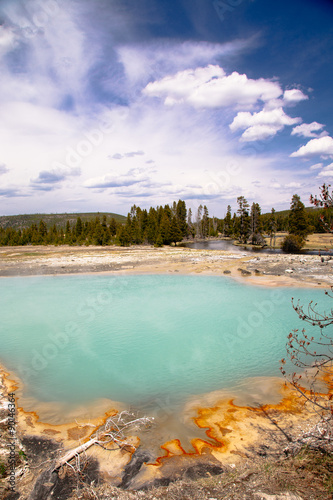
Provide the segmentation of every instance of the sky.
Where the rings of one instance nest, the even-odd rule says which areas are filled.
[[[208,206],[210,216],[224,217],[229,203],[236,212],[238,195],[260,204],[263,212],[287,209],[294,193],[309,207],[309,194],[318,194],[320,185],[333,182],[333,1],[323,0],[0,0],[0,215],[31,213],[115,212],[126,215],[133,204],[145,209],[183,199],[195,212],[200,204]]]

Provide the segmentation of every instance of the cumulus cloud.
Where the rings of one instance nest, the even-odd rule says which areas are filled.
[[[241,137],[241,141],[248,142],[266,139],[275,135],[286,126],[294,125],[302,120],[299,118],[291,118],[284,112],[282,108],[276,108],[278,109],[267,110],[263,110],[257,113],[243,112],[239,112],[230,125],[231,132],[234,132],[240,129],[245,131]]]
[[[251,141],[272,137],[292,120],[283,111],[284,107],[303,101],[307,98],[299,89],[283,91],[277,80],[264,78],[252,79],[247,75],[232,71],[232,65],[239,54],[254,47],[250,39],[218,44],[201,41],[184,41],[153,36],[151,28],[162,11],[154,8],[151,17],[147,15],[147,2],[131,2],[131,8],[125,9],[123,0],[79,1],[4,0],[1,4],[0,49],[0,107],[1,179],[6,179],[6,186],[2,185],[0,195],[7,198],[3,210],[12,213],[32,211],[57,211],[60,203],[64,211],[109,209],[111,203],[114,211],[125,214],[135,198],[149,199],[145,206],[167,203],[178,198],[192,200],[192,208],[206,200],[217,200],[208,207],[218,215],[226,199],[233,203],[240,193],[266,206],[285,199],[285,184],[298,180],[297,171],[279,170],[285,149],[283,144],[278,156],[264,147],[256,148]],[[229,126],[238,111],[246,114],[238,114],[233,123],[234,129],[242,132],[242,144],[231,137]],[[279,178],[280,190],[268,192],[267,187],[273,177]],[[226,167],[235,163],[243,166],[242,174],[235,176]],[[82,167],[82,177],[76,179],[71,167]],[[19,200],[19,196],[30,196],[29,204]],[[138,164],[146,166],[146,170],[128,168]],[[108,133],[98,127],[103,124],[108,125]],[[91,134],[94,129],[102,130],[102,134]],[[209,165],[209,174],[203,170],[203,165]],[[217,108],[232,108],[218,113]],[[163,102],[169,105],[166,111]]]
[[[231,107],[251,109],[258,101],[268,101],[279,97],[283,93],[278,83],[261,78],[256,80],[250,79],[244,74],[240,74],[236,72],[227,75],[223,69],[216,65],[209,65],[206,67],[201,67],[194,70],[187,70],[179,72],[176,74],[148,84],[142,91],[146,96],[164,98],[165,105],[170,105],[186,103],[198,108],[214,108],[231,106]]]
[[[310,140],[307,144],[301,147],[290,155],[292,157],[310,158],[314,156],[329,157],[333,157],[333,138],[329,136],[318,138]]]
[[[333,163],[331,163],[323,168],[321,172],[319,173],[317,177],[320,178],[333,178]]]
[[[283,101],[285,105],[293,105],[298,103],[304,100],[307,100],[308,98],[301,90],[297,89],[289,89],[291,90],[286,90],[283,95]]]
[[[306,137],[318,137],[318,134],[314,133],[323,129],[324,125],[316,122],[313,122],[309,124],[304,123],[292,129],[291,135],[296,135]]]

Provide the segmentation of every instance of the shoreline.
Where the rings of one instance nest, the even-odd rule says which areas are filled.
[[[35,247],[0,247],[0,278],[31,276],[29,277],[85,274],[112,274],[116,275],[125,274],[162,274],[175,273],[187,275],[210,275],[221,276],[225,275],[245,283],[261,286],[316,287],[329,287],[333,285],[333,260],[313,255],[263,254],[256,256],[248,252],[216,250],[200,250],[177,247],[169,247],[157,248],[146,246],[135,246],[126,248],[118,247],[67,247],[39,246]]]
[[[249,388],[248,403],[244,398],[244,393],[240,396],[234,388],[218,390],[204,394],[193,395],[187,398],[179,415],[174,415],[171,408],[164,408],[165,413],[161,421],[157,421],[151,428],[130,432],[125,441],[135,448],[131,450],[114,445],[106,450],[94,446],[85,452],[85,460],[98,460],[101,479],[114,486],[119,487],[126,469],[137,452],[147,458],[131,479],[130,490],[138,490],[157,484],[163,478],[167,481],[179,477],[179,467],[184,472],[193,468],[226,467],[248,467],[254,462],[260,461],[260,449],[265,449],[265,456],[274,456],[282,452],[281,439],[271,442],[271,434],[275,429],[273,419],[295,436],[313,425],[315,415],[303,407],[296,392],[285,386],[282,378],[270,377],[258,377],[254,380],[250,378],[242,383]],[[39,443],[56,448],[56,457],[63,456],[67,450],[73,449],[86,442],[102,429],[109,417],[113,417],[124,408],[116,408],[111,402],[100,409],[98,416],[80,416],[74,413],[72,419],[62,423],[53,424],[40,417],[36,411],[25,410],[16,395],[17,413],[17,436],[27,456],[31,454],[30,444],[37,439]],[[2,381],[3,400],[9,392],[19,389],[18,384],[10,373],[4,371],[0,365],[0,386]],[[179,417],[182,423],[180,427],[187,426],[191,429],[169,439],[162,439],[161,429],[172,427]],[[39,474],[34,476],[34,482],[38,480],[45,467],[41,461]],[[27,478],[23,478],[23,487],[27,482]],[[255,404],[253,397],[260,401]]]

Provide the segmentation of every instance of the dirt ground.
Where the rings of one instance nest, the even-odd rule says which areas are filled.
[[[178,247],[155,248],[150,246],[135,246],[127,248],[112,246],[108,247],[42,246],[34,247],[6,247],[0,248],[0,277],[19,276],[71,274],[84,273],[109,273],[120,274],[131,273],[138,274],[147,273],[151,274],[168,273],[219,275],[228,274],[236,279],[246,279],[253,283],[274,286],[282,285],[287,286],[325,286],[333,284],[333,261],[330,256],[310,255],[266,254],[262,253],[258,255],[235,248],[235,251],[205,250],[200,250]]]

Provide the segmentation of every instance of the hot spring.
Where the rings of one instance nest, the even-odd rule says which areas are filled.
[[[246,381],[279,376],[279,360],[286,356],[285,347],[286,337],[292,329],[308,326],[299,320],[291,305],[291,297],[298,299],[305,305],[312,300],[319,302],[321,309],[330,309],[330,301],[320,289],[267,288],[241,284],[226,277],[150,275],[138,276],[77,275],[73,276],[6,278],[0,280],[0,305],[1,315],[0,338],[0,362],[20,380],[22,401],[30,401],[30,410],[40,403],[57,403],[64,408],[90,404],[96,400],[105,399],[143,408],[161,405],[161,400],[170,404],[183,404],[189,397],[219,390],[232,390]]]

